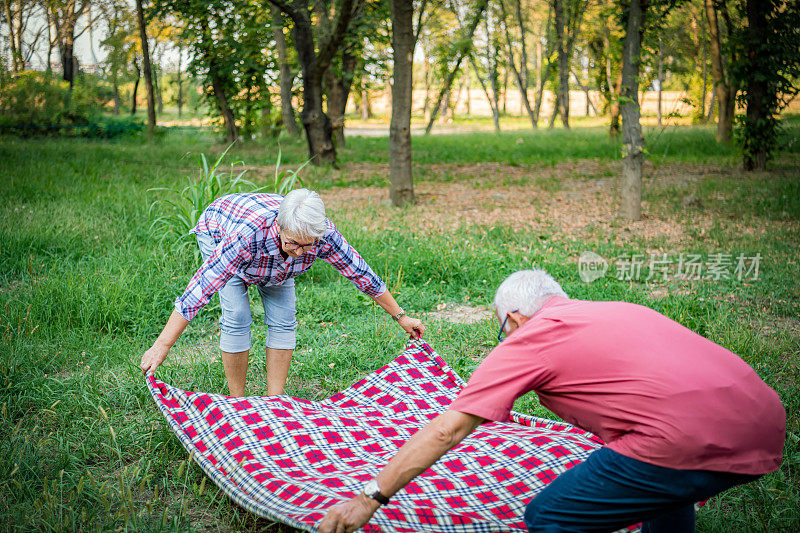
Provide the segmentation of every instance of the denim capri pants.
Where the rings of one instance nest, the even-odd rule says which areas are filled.
[[[221,332],[220,337],[220,349],[231,354],[251,349],[251,331],[252,319],[246,284],[242,278],[234,276],[219,290],[222,312],[219,322]],[[282,285],[268,286],[256,285],[259,292],[264,310],[264,321],[268,329],[266,347],[276,349],[294,349],[296,345],[296,331],[295,288],[294,279],[288,279]],[[204,261],[212,254],[216,246],[213,238],[203,234],[197,234],[197,240]]]

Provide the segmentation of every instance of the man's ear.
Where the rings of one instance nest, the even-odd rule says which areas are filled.
[[[514,329],[518,328],[525,324],[531,318],[524,315],[517,311],[508,313],[508,321],[514,323]]]

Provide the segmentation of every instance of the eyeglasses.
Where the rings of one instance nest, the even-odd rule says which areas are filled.
[[[318,240],[315,240],[314,242],[307,244],[298,243],[298,242],[286,239],[281,232],[281,238],[285,246],[293,250],[299,250],[305,252],[311,249],[318,244]]]
[[[504,339],[506,334],[505,333],[505,326],[509,317],[509,314],[506,314],[506,316],[502,323],[497,337],[498,343],[502,342]],[[515,309],[512,313],[515,313],[519,311],[519,309]]]

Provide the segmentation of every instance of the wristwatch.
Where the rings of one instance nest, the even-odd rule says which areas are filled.
[[[405,312],[401,307],[400,310],[396,315],[391,315],[394,320],[398,322],[401,317],[405,316]]]
[[[370,498],[371,498],[383,505],[389,504],[389,498],[384,495],[380,492],[380,488],[376,480],[374,479],[366,484],[363,490],[363,494]]]

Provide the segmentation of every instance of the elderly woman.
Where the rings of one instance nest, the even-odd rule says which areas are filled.
[[[220,321],[220,346],[225,374],[231,396],[244,395],[251,342],[250,329],[252,322],[247,292],[249,285],[256,285],[262,300],[268,332],[266,344],[267,395],[283,394],[292,354],[296,344],[295,295],[294,278],[309,269],[317,258],[327,261],[385,310],[411,337],[420,338],[426,330],[421,321],[407,316],[386,288],[385,284],[326,217],[324,203],[316,192],[298,188],[285,196],[270,194],[232,194],[217,199],[204,211],[194,229],[204,262],[191,279],[185,291],[175,302],[175,308],[162,332],[151,348],[144,353],[140,366],[143,371],[154,371],[165,359],[169,351],[188,324],[217,291],[220,295],[222,314]]]

